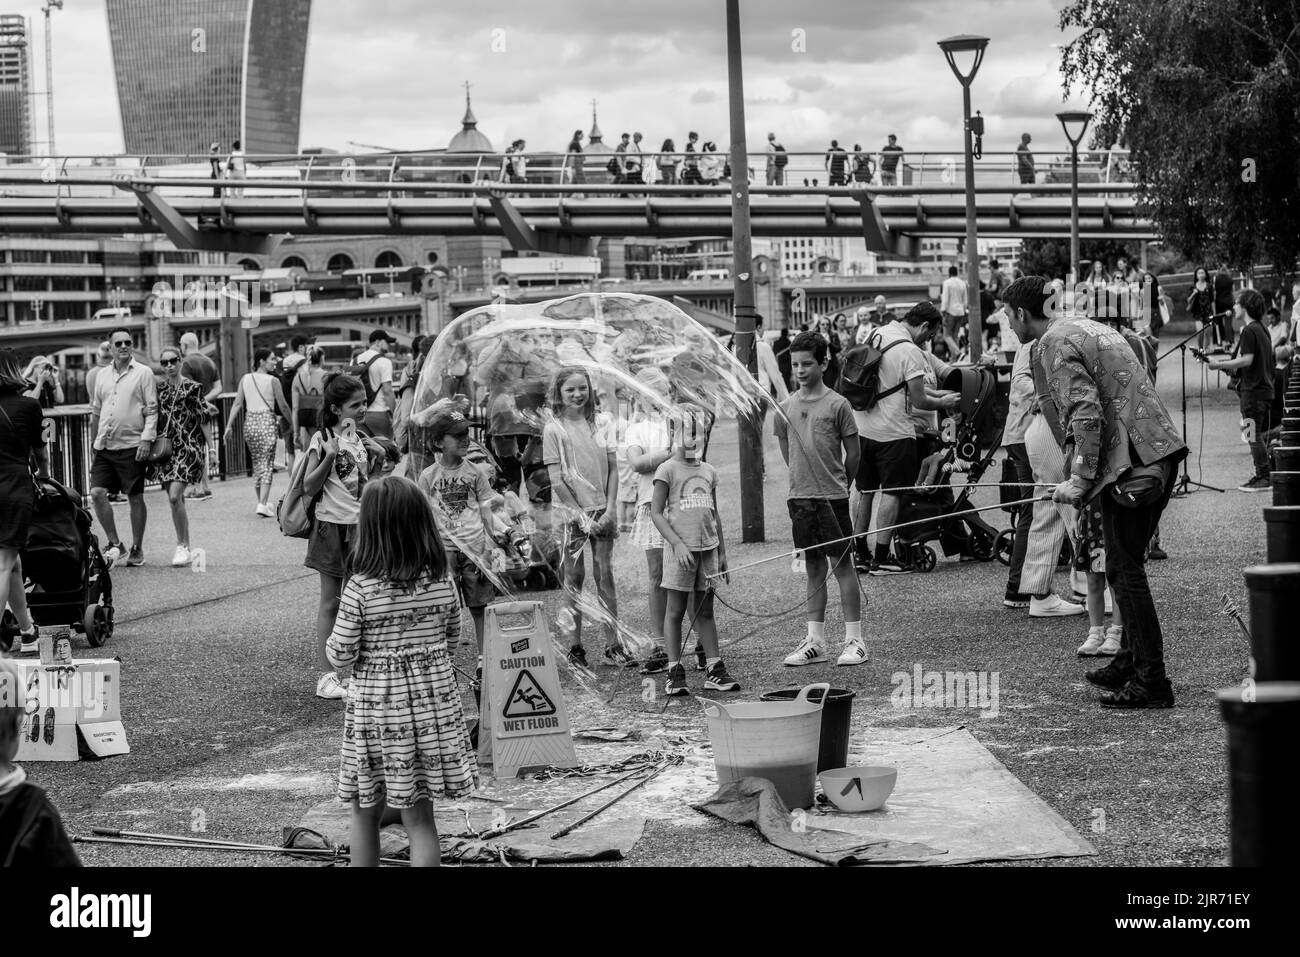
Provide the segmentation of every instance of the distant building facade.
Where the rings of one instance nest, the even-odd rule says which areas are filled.
[[[312,0],[106,0],[109,31],[126,153],[155,155],[206,154],[213,140],[226,152],[239,139],[246,154],[298,153],[303,76]]]
[[[32,154],[32,129],[30,71],[30,29],[26,18],[16,15],[0,15],[0,152],[12,156],[23,156]]]

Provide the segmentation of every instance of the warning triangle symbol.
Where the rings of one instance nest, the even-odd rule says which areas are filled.
[[[555,705],[542,689],[537,681],[527,669],[522,669],[519,674],[506,700],[503,717],[509,719],[552,715],[556,713]]]

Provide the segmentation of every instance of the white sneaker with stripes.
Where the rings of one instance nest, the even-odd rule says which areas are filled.
[[[825,652],[824,642],[819,642],[811,636],[807,636],[792,653],[784,659],[784,665],[793,667],[809,665],[826,662],[828,659]]]

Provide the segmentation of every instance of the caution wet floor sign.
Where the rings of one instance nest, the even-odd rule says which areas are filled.
[[[521,769],[550,766],[569,767],[578,764],[570,735],[570,729],[559,680],[556,659],[542,613],[542,602],[524,601],[492,604],[485,610],[484,667],[480,719],[480,765],[492,764],[494,777],[515,777]]]

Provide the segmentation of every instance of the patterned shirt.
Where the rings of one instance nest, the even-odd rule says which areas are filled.
[[[1135,464],[1149,465],[1186,451],[1186,447],[1141,362],[1124,336],[1110,327],[1091,320],[1075,319],[1054,322],[1039,340],[1039,365],[1045,377],[1061,431],[1073,444],[1071,475],[1093,484],[1089,499],[1111,484]]]

